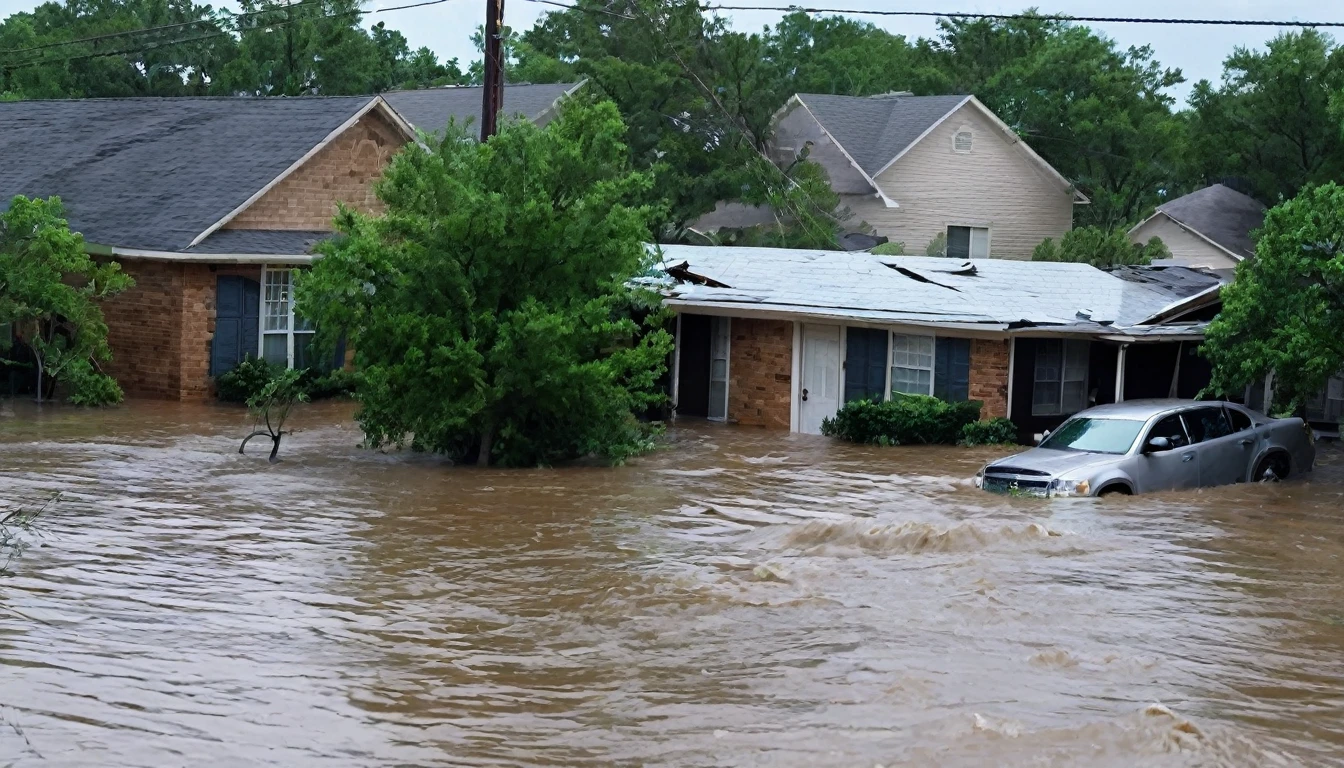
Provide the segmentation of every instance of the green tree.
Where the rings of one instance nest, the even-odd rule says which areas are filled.
[[[1006,20],[944,20],[939,23],[940,35],[932,48],[948,78],[941,92],[973,92],[1037,152],[1092,200],[1090,205],[1075,208],[1076,224],[1112,228],[1131,224],[1157,204],[1179,176],[1185,133],[1183,120],[1172,112],[1173,101],[1165,91],[1183,80],[1180,71],[1160,67],[1148,46],[1120,50],[1111,40],[1086,28],[1054,19],[1030,18]]]
[[[385,52],[359,24],[361,16],[359,0],[325,0],[301,4],[291,4],[269,0],[241,0],[242,15],[235,16],[234,27],[239,34],[238,56],[224,68],[213,88],[216,93],[254,95],[347,95],[369,93],[378,85],[390,82],[385,66]],[[395,46],[395,40],[385,40],[383,44]],[[399,53],[405,54],[404,38]]]
[[[654,212],[642,204],[653,178],[630,169],[625,127],[613,105],[570,102],[545,130],[526,122],[508,122],[485,144],[472,141],[459,129],[426,148],[410,145],[393,160],[377,190],[388,211],[378,218],[342,211],[336,223],[345,237],[324,247],[324,257],[298,285],[299,308],[326,333],[346,333],[363,374],[358,419],[370,445],[404,444],[483,464],[536,465],[592,455],[615,461],[648,446],[647,432],[634,417],[662,399],[656,385],[672,346],[656,312],[643,327],[636,319],[641,298],[626,282],[651,260],[644,246]]]
[[[1153,237],[1146,244],[1132,243],[1124,229],[1107,230],[1096,227],[1083,227],[1070,230],[1058,242],[1048,237],[1033,250],[1032,261],[1086,263],[1096,267],[1106,267],[1128,265],[1146,265],[1157,259],[1171,258],[1171,254],[1165,244],[1157,237]]]
[[[1190,98],[1191,145],[1189,174],[1194,184],[1212,183],[1231,176],[1246,180],[1254,196],[1268,204],[1295,196],[1303,186],[1339,179],[1344,173],[1344,152],[1338,119],[1331,114],[1331,103],[1344,89],[1344,55],[1331,38],[1315,29],[1284,33],[1269,41],[1264,51],[1238,47],[1226,60],[1220,88],[1206,81],[1197,83]]]
[[[228,33],[227,17],[208,5],[199,5],[189,0],[117,0],[111,3],[70,0],[64,3],[46,2],[29,11],[11,14],[0,25],[0,92],[8,91],[31,98],[108,97],[204,95],[223,67],[236,56],[236,43]],[[122,36],[60,45],[55,44],[110,34]],[[138,31],[168,25],[172,28],[146,32]]]
[[[1329,378],[1344,369],[1344,188],[1331,183],[1303,190],[1298,196],[1269,210],[1258,236],[1256,256],[1238,264],[1235,281],[1222,290],[1223,308],[1208,328],[1201,352],[1213,365],[1212,391],[1236,392],[1270,372],[1274,372],[1276,397],[1284,405],[1319,392]]]
[[[59,382],[67,384],[70,399],[78,404],[99,405],[121,400],[121,391],[110,377],[97,370],[97,364],[111,359],[107,330],[98,302],[131,287],[132,281],[115,262],[97,263],[86,254],[82,236],[69,230],[59,199],[30,199],[18,195],[0,215],[0,326],[10,326],[19,342],[29,347],[37,362],[39,401]]]

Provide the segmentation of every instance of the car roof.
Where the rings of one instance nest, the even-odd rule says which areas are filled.
[[[1081,417],[1145,419],[1163,413],[1192,406],[1219,406],[1227,404],[1223,401],[1201,401],[1185,399],[1165,398],[1161,399],[1135,399],[1113,404],[1099,405],[1079,413]]]

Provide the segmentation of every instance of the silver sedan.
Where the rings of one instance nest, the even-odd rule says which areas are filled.
[[[1230,484],[1249,480],[1276,479],[1311,470],[1315,459],[1314,431],[1300,418],[1274,419],[1234,403],[1213,401],[1137,400],[1092,408],[1076,414],[1051,433],[1034,449],[990,463],[977,474],[976,485],[989,491],[1040,496],[1093,496],[1114,493],[1129,494]]]

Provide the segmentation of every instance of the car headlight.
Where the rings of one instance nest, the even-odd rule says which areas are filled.
[[[1088,496],[1090,492],[1090,484],[1088,480],[1072,480],[1057,478],[1051,481],[1049,488],[1049,495],[1054,496]]]
[[[984,465],[978,470],[973,480],[975,487],[979,488],[983,488],[983,480],[985,471],[988,465]]]

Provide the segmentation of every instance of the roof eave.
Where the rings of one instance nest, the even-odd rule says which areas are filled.
[[[309,265],[319,258],[321,254],[260,254],[237,253],[231,254],[197,253],[130,248],[86,243],[86,250],[92,254],[140,260],[185,263],[216,264],[270,264]]]

